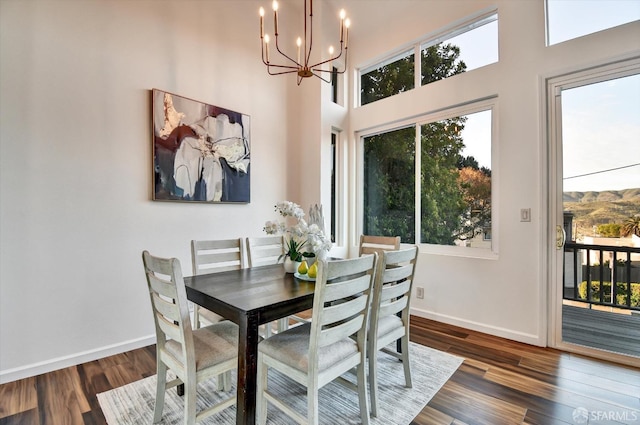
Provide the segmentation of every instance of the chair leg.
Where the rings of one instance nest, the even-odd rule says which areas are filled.
[[[185,383],[184,410],[184,425],[195,425],[196,409],[196,387],[195,378],[189,382]]]
[[[223,379],[224,383],[223,388],[225,392],[227,392],[231,391],[231,371],[226,371],[224,374]]]
[[[278,331],[279,333],[284,331],[288,329],[289,327],[289,321],[288,317],[284,317],[286,318],[278,319]]]
[[[263,393],[267,390],[267,378],[268,368],[263,362],[263,356],[260,352],[258,355],[257,374],[257,383],[256,406],[256,425],[265,425],[267,417],[267,401]]]
[[[367,390],[367,384],[365,366],[365,358],[363,357],[360,364],[357,367],[357,382],[359,401],[362,425],[369,425],[369,396]]]
[[[371,416],[377,417],[377,406],[378,402],[377,383],[377,359],[378,351],[374,349],[371,349],[368,354],[369,356],[369,385],[370,389],[371,411]]]
[[[402,342],[402,360],[404,369],[405,381],[407,388],[412,388],[411,369],[409,354],[409,336],[405,334],[406,335],[401,338]]]
[[[167,366],[159,360],[157,360],[157,382],[156,397],[155,402],[153,423],[157,423],[161,421],[164,405],[165,396],[166,388],[166,380]]]
[[[308,403],[307,413],[308,425],[318,425],[319,421],[318,391],[317,384],[313,384],[309,385],[307,389],[307,405]]]

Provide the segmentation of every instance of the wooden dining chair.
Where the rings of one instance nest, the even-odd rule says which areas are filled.
[[[360,236],[359,251],[359,256],[376,252],[380,255],[383,251],[396,250],[400,248],[401,241],[400,236],[384,236],[362,235]]]
[[[284,237],[281,235],[270,235],[272,236],[254,237],[247,237],[247,246],[249,267],[255,267],[265,265],[276,264],[284,261],[285,250]]]
[[[249,267],[254,267],[281,263],[284,259],[285,249],[284,237],[281,235],[271,235],[273,236],[255,237],[248,237],[246,241],[247,246]],[[301,323],[307,322],[304,318],[295,315],[283,318],[278,320],[277,325],[278,332],[288,329],[290,321]],[[271,324],[267,324],[269,329],[268,336],[271,336]]]
[[[184,383],[184,425],[190,425],[235,404],[235,395],[196,413],[197,384],[237,368],[238,336],[238,326],[230,321],[224,321],[198,329],[192,330],[184,282],[180,264],[176,258],[158,258],[144,251],[142,257],[152,307],[156,333],[157,379],[156,397],[153,423],[159,423],[163,413],[165,393],[167,389]],[[178,378],[167,382],[167,373],[170,368]]]
[[[410,248],[394,251],[383,251],[379,258],[374,285],[368,338],[369,380],[372,416],[377,416],[378,396],[377,369],[377,357],[379,351],[389,354],[401,360],[404,366],[405,384],[407,388],[412,388],[409,352],[409,338],[410,302],[417,258],[418,248],[414,246]],[[387,347],[400,338],[400,348],[399,352]]]
[[[259,344],[258,353],[257,410],[257,424],[265,425],[267,417],[267,403],[269,402],[299,423],[318,425],[318,390],[352,369],[357,367],[357,389],[362,424],[367,425],[369,420],[368,397],[365,368],[366,350],[366,333],[373,280],[375,275],[377,254],[352,259],[326,262],[321,260],[315,286],[312,321],[277,334]],[[276,369],[287,377],[307,387],[307,414],[297,412],[284,400],[279,399],[268,388],[268,368]],[[349,389],[354,384],[345,384]]]
[[[242,238],[236,239],[212,240],[191,240],[192,268],[193,275],[197,275],[220,272],[244,268],[245,261],[244,246],[244,242]],[[202,323],[209,324],[215,323],[225,319],[223,317],[200,306],[194,304],[194,324],[196,329],[201,327]]]
[[[220,272],[244,268],[245,260],[245,255],[244,242],[242,238],[233,239],[213,240],[191,240],[192,270],[193,275],[197,275]],[[219,322],[225,320],[225,318],[196,304],[194,304],[194,328],[198,329],[202,326]],[[229,391],[231,387],[231,378],[229,372],[219,377],[217,382],[219,390]],[[270,332],[265,331],[268,337]]]

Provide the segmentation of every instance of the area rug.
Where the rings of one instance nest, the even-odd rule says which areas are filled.
[[[408,425],[457,369],[464,359],[414,343],[410,343],[413,388],[405,388],[402,363],[396,359],[378,352],[379,412],[378,416],[370,421],[372,425]],[[109,425],[152,424],[155,393],[156,377],[152,376],[97,395],[102,410]],[[357,394],[340,384],[333,382],[322,388],[319,393],[320,423],[328,425],[340,424],[344,425],[361,423],[360,419]],[[269,389],[287,400],[301,413],[306,411],[306,392],[305,388],[275,371],[269,371]],[[183,400],[177,394],[174,388],[166,393],[162,424],[181,424],[183,419]],[[228,397],[226,393],[217,391],[216,378],[200,385],[198,389],[197,411],[217,400]],[[233,406],[200,422],[202,424],[235,424],[236,407]],[[267,425],[287,425],[294,422],[272,406],[269,406]],[[355,383],[355,375],[346,377]],[[235,392],[235,381],[232,390]]]

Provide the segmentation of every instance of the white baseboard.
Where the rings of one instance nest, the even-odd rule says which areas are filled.
[[[16,368],[0,371],[0,384],[11,382],[17,380],[26,378],[91,361],[128,351],[157,343],[155,334],[148,336],[87,351],[24,366]]]
[[[524,333],[508,329],[497,327],[474,321],[467,320],[452,316],[444,315],[421,309],[411,308],[411,314],[420,317],[464,328],[515,341],[537,346],[545,346],[543,337],[539,335]]]

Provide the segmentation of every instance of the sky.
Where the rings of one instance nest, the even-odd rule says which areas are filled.
[[[596,191],[640,188],[640,73],[632,76],[562,91],[563,155],[563,191]]]
[[[640,74],[563,91],[562,97],[563,153],[563,191],[596,191],[640,188]],[[640,19],[640,0],[548,0],[549,20],[549,43],[553,44]],[[497,61],[497,21],[471,31],[449,40],[461,47],[462,57],[470,70]],[[481,166],[491,167],[491,115],[489,111],[469,115],[462,134],[466,145],[462,154],[474,156]],[[468,52],[482,52],[480,56],[473,56]]]

